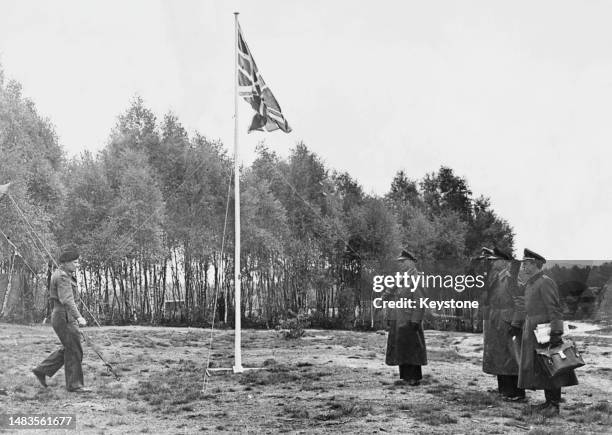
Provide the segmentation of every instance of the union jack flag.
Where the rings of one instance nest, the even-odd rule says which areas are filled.
[[[276,99],[264,81],[257,67],[250,51],[244,39],[240,26],[238,24],[238,94],[247,101],[256,112],[248,131],[258,130],[262,132],[264,128],[269,132],[279,129],[287,133],[291,132],[291,128],[283,115],[280,107]]]

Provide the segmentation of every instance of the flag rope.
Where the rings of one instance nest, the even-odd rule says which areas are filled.
[[[233,171],[229,178],[225,217],[220,257],[221,265],[221,284],[215,289],[215,293],[213,305],[213,312],[211,322],[210,337],[209,346],[205,370],[205,375],[203,391],[205,393],[207,392],[208,384],[208,379],[210,375],[209,369],[213,343],[214,324],[216,315],[218,292],[219,294],[219,288],[222,286],[224,274],[223,259],[224,252],[226,231],[229,211],[229,207],[232,183],[232,179]],[[226,306],[224,310],[228,310]]]
[[[25,232],[32,243],[32,247],[33,245],[36,249],[37,248],[34,252],[40,255],[45,263],[48,261],[47,258],[41,250],[39,249],[35,239],[30,230],[28,227],[25,227]],[[16,204],[14,200],[13,199],[13,203],[21,214],[21,211],[17,204]],[[7,240],[10,244],[14,246],[14,245],[6,235],[4,235]],[[34,275],[38,274],[36,273],[32,271]],[[7,192],[6,191],[5,193],[9,196]],[[1,201],[2,197],[0,197]],[[22,258],[23,260],[23,255]]]
[[[10,193],[8,193],[8,196],[15,206],[23,219],[29,227],[34,235],[35,235],[41,245],[46,252],[50,259],[55,263],[56,267],[60,267],[59,266],[54,258],[49,252],[46,248],[44,243],[43,243],[38,235],[25,216],[21,209],[16,202]]]
[[[23,262],[28,268],[32,273],[33,275],[37,275],[37,274],[30,266],[19,252],[16,246],[4,232],[0,229],[0,234],[2,234],[9,244],[17,254],[22,260]]]

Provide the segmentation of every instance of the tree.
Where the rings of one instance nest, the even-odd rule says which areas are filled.
[[[467,182],[464,178],[456,176],[451,168],[442,166],[437,173],[433,173],[427,174],[421,183],[424,200],[431,213],[438,215],[444,212],[455,212],[463,220],[467,222],[471,221],[472,215],[471,190],[467,187]]]
[[[385,197],[393,204],[399,206],[409,204],[414,207],[423,207],[423,201],[418,190],[417,182],[408,178],[403,170],[399,170],[393,178],[391,185],[390,190]]]
[[[514,235],[512,227],[504,220],[498,217],[496,213],[491,209],[489,199],[485,197],[481,196],[473,202],[474,216],[469,225],[468,232],[466,236],[466,255],[475,256],[480,250],[482,246],[490,247],[495,246],[503,250],[513,252],[513,241]]]
[[[30,234],[30,229],[7,196],[1,200],[0,226],[17,246],[25,261],[35,271],[42,269],[48,260],[44,248],[53,252],[57,250],[57,244],[53,232],[54,227],[53,218],[62,200],[62,187],[59,175],[64,163],[62,150],[58,143],[54,128],[50,122],[39,115],[33,102],[23,97],[21,85],[15,81],[5,82],[3,70],[0,66],[0,162],[0,184],[11,183],[10,194],[24,214],[26,219],[42,240],[44,247]],[[2,239],[2,252],[10,251],[9,245]]]

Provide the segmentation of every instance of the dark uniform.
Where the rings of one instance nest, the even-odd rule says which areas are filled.
[[[483,372],[490,374],[497,375],[499,393],[504,397],[511,400],[518,400],[525,397],[525,390],[517,387],[518,381],[518,343],[513,342],[511,323],[517,312],[516,301],[519,293],[515,278],[511,274],[508,267],[491,276],[484,302],[483,313],[483,333],[484,337],[483,366]],[[496,249],[493,261],[498,260],[510,261],[513,257]]]
[[[521,355],[519,367],[519,377],[518,384],[520,388],[537,389],[544,389],[546,401],[545,406],[553,405],[558,410],[561,397],[561,387],[577,385],[578,381],[573,370],[567,373],[551,378],[541,369],[536,359],[536,348],[548,345],[538,344],[534,332],[538,324],[549,323],[551,328],[551,344],[554,345],[552,337],[557,336],[559,341],[563,330],[562,313],[557,286],[553,280],[540,271],[527,280],[525,288],[525,305],[524,310]],[[539,261],[545,261],[542,257],[526,249],[524,257],[535,258]],[[515,325],[518,326],[521,321],[519,318]]]
[[[77,291],[77,287],[75,278],[60,268],[52,274],[50,286],[50,299],[53,305],[53,309],[51,318],[53,328],[61,342],[62,346],[51,354],[33,370],[36,375],[44,386],[44,376],[51,377],[63,366],[65,367],[65,375],[66,387],[69,391],[82,390],[84,383],[82,365],[83,352],[77,320],[81,315],[76,305],[73,292]]]
[[[424,296],[422,289],[418,288],[413,292],[406,288],[395,288],[390,299],[399,301],[403,298],[415,301],[415,308],[388,308],[389,333],[387,342],[386,365],[398,365],[400,378],[412,385],[417,385],[422,378],[421,365],[427,365],[427,356],[425,340],[422,324],[425,309],[418,306],[418,299]],[[401,254],[414,262],[414,255],[404,250]]]

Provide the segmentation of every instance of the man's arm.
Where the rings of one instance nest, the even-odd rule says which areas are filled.
[[[562,313],[557,286],[552,280],[544,280],[543,284],[540,289],[540,295],[550,320],[551,333],[558,332],[562,334],[563,330],[563,322]]]
[[[513,327],[521,328],[524,322],[526,316],[525,307],[525,299],[524,295],[514,296],[514,310],[511,323]]]
[[[64,305],[71,316],[76,320],[82,317],[77,307],[75,302],[74,297],[72,290],[72,285],[70,276],[66,274],[62,274],[59,278],[57,285],[58,291],[58,295],[60,302]]]
[[[423,321],[425,313],[425,308],[421,308],[419,303],[419,299],[426,297],[425,293],[422,287],[418,286],[414,294],[415,295],[413,300],[416,302],[416,308],[412,309],[411,322],[415,323],[419,323]]]

